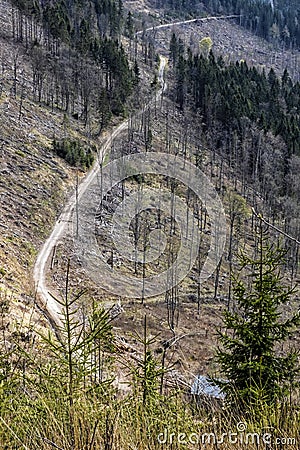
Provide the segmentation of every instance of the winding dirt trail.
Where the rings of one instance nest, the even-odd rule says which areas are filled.
[[[105,155],[111,146],[115,138],[128,127],[128,120],[125,121],[118,125],[102,145],[99,150],[97,160],[90,172],[86,176],[78,186],[78,190],[73,193],[65,205],[63,210],[58,219],[50,235],[42,247],[39,253],[34,267],[33,276],[36,291],[36,295],[39,301],[41,307],[50,320],[55,325],[61,325],[60,315],[61,311],[61,305],[55,299],[48,290],[46,277],[48,262],[56,246],[66,232],[73,215],[76,204],[76,201],[80,202],[81,197],[88,187],[93,181],[100,171],[101,163],[104,159]],[[166,87],[164,80],[164,73],[167,62],[167,58],[160,56],[159,74],[158,78],[161,88],[156,94],[156,101],[160,98]],[[148,105],[152,105],[153,98]]]
[[[128,119],[118,125],[102,145],[98,153],[98,159],[91,170],[78,186],[78,190],[73,193],[65,205],[50,235],[42,247],[37,257],[33,272],[36,294],[39,304],[50,321],[54,326],[61,325],[61,321],[60,317],[61,311],[61,306],[50,293],[47,287],[47,282],[46,275],[49,261],[57,244],[63,237],[66,232],[70,222],[76,205],[76,201],[80,202],[81,197],[95,177],[99,174],[101,163],[104,159],[105,154],[111,146],[114,139],[123,131],[128,127]],[[194,22],[233,18],[238,16],[213,16],[211,17],[199,18],[159,25],[136,33],[139,36],[144,33],[174,26],[184,25]],[[167,62],[167,57],[160,56],[159,74],[158,78],[161,88],[156,95],[156,101],[160,98],[166,87],[164,79],[164,73]],[[153,99],[148,106],[152,105]]]

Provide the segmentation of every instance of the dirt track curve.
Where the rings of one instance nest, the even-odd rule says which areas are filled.
[[[114,139],[123,131],[128,127],[128,120],[126,120],[116,127],[99,149],[97,160],[90,172],[86,176],[78,186],[78,191],[73,193],[65,205],[63,210],[58,219],[50,235],[39,252],[34,268],[33,275],[37,298],[41,307],[52,323],[57,325],[61,324],[60,318],[61,306],[50,293],[47,287],[46,272],[47,274],[47,263],[53,253],[55,247],[63,237],[72,218],[76,203],[76,201],[80,202],[82,195],[100,171],[100,166],[99,162],[103,161],[107,151],[111,146]],[[160,56],[159,81],[161,88],[156,95],[156,100],[158,100],[166,86],[164,82],[164,72],[167,61],[166,57]],[[153,102],[151,101],[149,105]]]

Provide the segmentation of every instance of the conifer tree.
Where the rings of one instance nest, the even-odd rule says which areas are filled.
[[[289,350],[283,356],[278,354],[278,344],[283,344],[300,324],[300,311],[289,318],[285,318],[284,307],[291,299],[295,289],[285,287],[280,271],[284,256],[284,251],[270,242],[261,220],[258,233],[259,249],[257,257],[253,258],[244,255],[240,256],[241,273],[247,275],[250,280],[250,290],[245,281],[245,275],[233,278],[233,289],[235,300],[237,306],[235,311],[224,311],[224,320],[225,332],[219,331],[220,346],[217,351],[217,361],[220,365],[222,374],[227,380],[217,382],[226,393],[229,401],[237,400],[240,406],[246,409],[265,404],[273,404],[279,399],[284,399],[285,395],[295,386],[300,370],[297,359],[298,355],[296,350]]]

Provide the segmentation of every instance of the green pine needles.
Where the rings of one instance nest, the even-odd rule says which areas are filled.
[[[283,354],[279,352],[279,344],[284,348],[285,341],[292,336],[295,329],[300,323],[300,312],[289,318],[284,306],[292,300],[294,289],[286,287],[282,278],[280,270],[284,259],[284,250],[269,242],[261,220],[258,235],[259,241],[258,254],[253,258],[244,255],[240,256],[241,272],[247,274],[249,281],[248,285],[239,275],[233,278],[233,288],[235,304],[234,311],[224,311],[224,324],[226,331],[219,331],[220,345],[216,357],[227,382],[218,382],[226,393],[229,401],[237,400],[238,404],[245,409],[275,404],[277,400],[282,400],[290,394],[297,383],[299,374],[298,353],[295,349],[290,348]]]

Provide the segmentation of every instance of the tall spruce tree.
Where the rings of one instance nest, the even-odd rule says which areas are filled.
[[[278,352],[279,344],[283,344],[293,333],[300,324],[300,312],[287,319],[283,306],[292,299],[295,289],[288,288],[284,285],[280,270],[284,259],[284,250],[270,243],[261,219],[258,234],[259,244],[257,257],[253,258],[244,255],[240,256],[241,271],[237,277],[233,277],[233,290],[236,307],[234,311],[224,311],[224,324],[226,331],[219,331],[220,346],[217,351],[216,359],[220,366],[222,374],[226,378],[226,382],[218,381],[230,402],[236,402],[245,409],[275,403],[278,399],[282,400],[285,396],[295,385],[299,375],[298,352],[294,349],[290,349],[284,354]],[[245,276],[251,279],[248,288]]]

